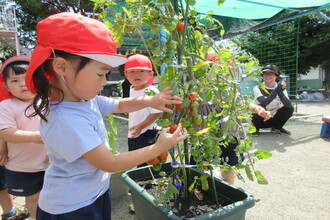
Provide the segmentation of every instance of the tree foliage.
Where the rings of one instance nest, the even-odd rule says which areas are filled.
[[[91,0],[15,0],[16,8],[16,14],[19,26],[19,36],[21,44],[28,48],[34,47],[35,43],[35,36],[36,24],[41,20],[47,17],[52,14],[62,12],[69,11],[85,15],[89,12],[93,12],[94,4]]]
[[[330,55],[328,51],[330,50],[330,22],[316,13],[314,13],[307,16],[300,17],[297,21],[299,26],[298,39],[298,74],[305,74],[309,71],[311,67],[316,67],[320,65],[324,67],[330,65]],[[275,45],[283,49],[283,51],[290,46],[285,44],[283,40],[283,36],[294,36],[297,29],[293,27],[297,24],[291,21],[281,24],[275,25],[267,29],[267,31],[261,30],[243,35],[239,37],[234,38],[234,41],[243,49],[251,53],[263,63],[264,53],[259,45],[265,45],[262,47],[271,49]],[[276,53],[276,51],[269,50],[268,53]],[[329,14],[329,9],[325,12]]]

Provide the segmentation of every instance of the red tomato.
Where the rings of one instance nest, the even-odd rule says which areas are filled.
[[[157,156],[156,158],[154,158],[146,162],[148,165],[155,165],[160,163],[160,161]]]
[[[184,110],[184,109],[181,104],[176,104],[175,106],[176,110],[181,110],[179,111],[183,110]]]
[[[188,97],[189,100],[192,101],[196,101],[196,97],[199,95],[195,92],[192,92]]]
[[[196,101],[194,102],[190,105],[187,107],[192,110],[195,108],[198,108],[199,107],[199,103]]]
[[[193,112],[189,110],[188,111],[189,116],[194,117],[195,116]]]
[[[161,160],[167,160],[168,154],[169,154],[167,151],[163,153],[158,156],[158,159]]]
[[[177,124],[172,124],[170,127],[170,133],[174,133],[176,130],[178,126]]]
[[[184,23],[178,23],[176,28],[177,28],[178,33],[179,32],[183,32],[184,31],[184,27],[185,27]]]

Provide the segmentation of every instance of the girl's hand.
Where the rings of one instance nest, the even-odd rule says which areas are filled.
[[[186,129],[184,127],[182,130],[182,126],[180,122],[175,132],[172,134],[169,133],[170,127],[164,128],[161,131],[156,143],[155,144],[160,146],[165,149],[162,151],[164,152],[168,150],[174,146],[179,142],[187,138],[188,134]]]
[[[172,96],[171,93],[172,95],[171,87],[167,87],[159,93],[158,93],[151,98],[150,107],[161,110],[162,111],[170,113],[173,113],[173,111],[165,106],[165,105],[170,104],[181,104],[183,99],[178,96]]]

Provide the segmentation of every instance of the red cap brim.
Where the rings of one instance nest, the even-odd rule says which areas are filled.
[[[32,56],[29,66],[26,73],[26,77],[25,79],[27,88],[33,93],[35,94],[36,92],[34,87],[33,76],[37,68],[41,66],[50,56],[52,53],[52,49],[48,47],[45,47],[41,45],[38,45],[34,50]]]

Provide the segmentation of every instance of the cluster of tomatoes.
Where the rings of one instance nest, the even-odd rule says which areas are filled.
[[[178,123],[181,123],[182,127],[186,128],[187,132],[190,134],[194,134],[196,131],[196,126],[197,126],[201,125],[202,121],[202,117],[198,112],[199,104],[197,100],[198,96],[199,95],[195,92],[191,92],[187,97],[189,101],[187,106],[183,104],[177,104],[173,106],[168,106],[173,109],[177,117],[173,117],[173,115],[168,113],[164,113],[162,119],[157,120],[157,124],[161,127],[170,127],[170,133],[174,133],[178,126]]]
[[[147,162],[148,165],[156,165],[161,163],[162,164],[166,162],[167,160],[168,154],[169,154],[167,151],[163,153],[159,155],[159,156],[148,161]]]

